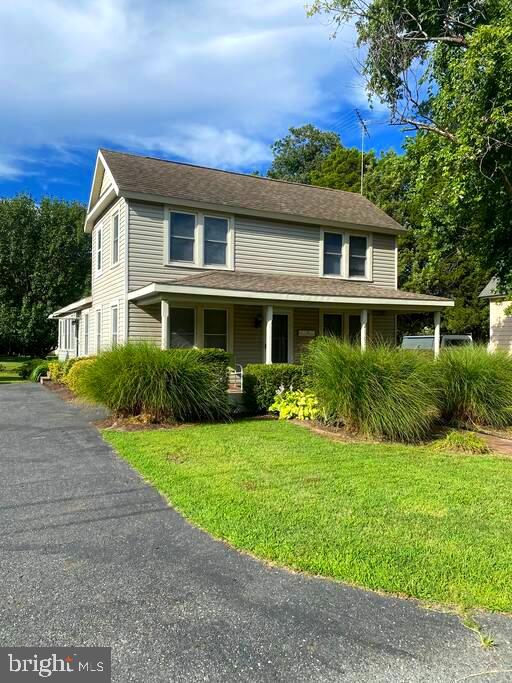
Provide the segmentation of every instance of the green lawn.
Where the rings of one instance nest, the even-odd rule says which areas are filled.
[[[17,371],[20,365],[31,358],[25,357],[0,356],[0,366],[4,366],[0,370],[0,384],[7,383],[26,381],[21,379],[17,373]]]
[[[103,431],[104,438],[184,515],[211,534],[257,556],[291,568],[335,578],[361,586],[409,595],[429,602],[512,611],[512,461],[490,456],[443,455],[426,448],[397,445],[338,443],[312,433],[297,425],[273,421],[250,420],[230,424],[193,426],[172,430],[136,432]]]

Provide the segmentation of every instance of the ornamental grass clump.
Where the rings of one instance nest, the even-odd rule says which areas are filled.
[[[225,377],[216,367],[202,360],[200,355],[193,349],[175,349],[163,351],[150,343],[129,343],[98,355],[95,362],[83,367],[77,387],[78,392],[83,398],[105,405],[118,415],[127,416],[145,415],[153,421],[183,421],[227,419],[229,415],[229,406],[225,389]]]
[[[442,392],[442,410],[445,420],[452,423],[466,426],[474,424],[501,428],[512,424],[512,358],[508,353],[497,351],[490,354],[484,346],[463,346],[443,349],[437,362]]]
[[[332,337],[320,337],[310,344],[305,359],[310,385],[318,399],[320,409],[328,422],[345,426],[351,430],[375,437],[412,442],[419,441],[428,435],[439,416],[439,394],[433,360],[421,354],[383,346],[371,347],[364,351]]]

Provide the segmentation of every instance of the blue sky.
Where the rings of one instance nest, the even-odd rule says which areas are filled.
[[[45,195],[87,201],[96,151],[101,146],[241,171],[265,170],[271,161],[270,142],[286,134],[289,127],[311,122],[339,133],[344,145],[360,145],[360,135],[354,111],[358,107],[367,120],[371,138],[365,142],[377,150],[400,147],[403,136],[399,130],[386,124],[386,111],[379,105],[370,111],[358,67],[362,56],[355,46],[355,31],[350,25],[341,30],[335,40],[329,39],[333,28],[325,17],[307,18],[302,0],[161,0],[19,0],[0,4],[0,197],[26,191],[38,198]]]

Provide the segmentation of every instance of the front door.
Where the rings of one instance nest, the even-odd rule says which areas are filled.
[[[273,314],[272,331],[272,363],[288,363],[288,314]]]

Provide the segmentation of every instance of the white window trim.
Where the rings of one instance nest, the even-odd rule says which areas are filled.
[[[320,235],[319,264],[319,275],[326,278],[356,281],[370,282],[373,281],[373,237],[372,233],[368,233],[348,232],[344,230],[335,228],[320,228]],[[342,235],[341,275],[324,274],[324,235],[325,233]],[[349,259],[350,237],[365,237],[367,241],[366,258],[366,272],[365,276],[349,276]]]
[[[103,225],[101,222],[96,229],[95,250],[95,275],[98,276],[102,275],[103,265],[104,238],[103,231]],[[99,236],[101,236],[101,247],[99,247]],[[98,262],[100,263],[100,267],[98,269]]]
[[[83,350],[85,356],[89,355],[90,347],[90,316],[89,311],[83,313]],[[87,341],[87,347],[86,344],[86,339]]]
[[[95,308],[95,320],[94,324],[95,336],[95,344],[96,354],[100,353],[102,348],[103,336],[102,334],[103,330],[103,315],[102,306],[100,305]],[[100,315],[100,324],[98,329],[98,312]],[[98,342],[98,337],[99,339],[99,345]]]
[[[116,309],[116,346],[119,346],[120,342],[120,337],[119,333],[120,327],[120,317],[119,319],[120,304],[118,300],[112,300],[110,306],[110,347],[114,349],[114,331],[113,318],[114,320],[113,310]]]
[[[112,215],[111,220],[111,268],[114,268],[119,265],[120,261],[120,211],[116,210]],[[115,219],[117,217],[118,230],[117,245],[117,259],[118,260],[114,261],[114,245],[115,241],[114,237],[115,233],[114,231]]]
[[[189,268],[211,270],[234,270],[234,216],[223,214],[216,214],[212,212],[195,212],[188,210],[184,210],[179,207],[171,206],[167,206],[164,210],[164,257],[163,262],[164,266],[171,266]],[[171,259],[170,250],[170,229],[171,225],[170,216],[174,212],[195,216],[194,242],[193,261],[182,261]],[[226,255],[226,265],[215,264],[204,264],[204,248],[205,244],[204,235],[204,217],[221,218],[227,220],[228,224]]]

